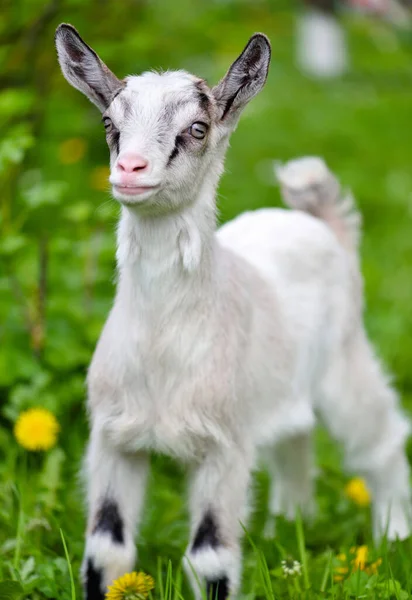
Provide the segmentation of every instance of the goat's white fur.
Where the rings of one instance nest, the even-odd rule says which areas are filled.
[[[104,573],[104,585],[133,564],[132,542],[143,502],[149,450],[168,454],[188,464],[191,472],[191,541],[184,560],[192,581],[226,577],[231,594],[237,591],[241,574],[240,525],[246,521],[250,475],[261,447],[274,478],[269,512],[293,518],[297,509],[313,511],[311,437],[317,411],[336,438],[344,444],[348,467],[363,474],[374,496],[374,530],[377,537],[387,528],[390,539],[409,535],[409,469],[403,449],[410,426],[398,407],[398,400],[371,349],[362,325],[362,288],[356,249],[360,221],[349,197],[342,195],[337,181],[320,159],[302,159],[278,168],[277,173],[286,203],[299,210],[262,209],[242,215],[215,231],[215,195],[229,136],[237,121],[238,113],[211,127],[206,152],[182,154],[173,166],[165,166],[175,138],[157,144],[161,110],[171,98],[185,105],[177,112],[178,131],[196,117],[197,105],[190,99],[195,78],[183,72],[128,77],[123,93],[110,104],[110,117],[124,122],[120,153],[135,147],[154,165],[143,181],[166,183],[150,204],[123,203],[117,241],[118,284],[115,301],[99,341],[88,374],[88,395],[92,432],[86,467],[89,492],[89,523],[84,570],[90,557]],[[125,547],[120,551],[108,536],[92,529],[102,497],[114,498],[125,526]],[[211,512],[218,526],[219,544],[193,549],[192,542],[206,513]],[[65,76],[79,89],[88,90],[68,69]],[[117,177],[117,154],[111,150],[112,179]],[[85,56],[69,47],[72,60]],[[125,101],[130,103],[127,118],[121,111]],[[58,46],[61,63],[65,61],[65,49]],[[266,531],[272,532],[272,516]]]
[[[311,509],[313,501],[307,451],[317,409],[335,437],[345,445],[348,467],[363,474],[374,496],[374,530],[378,537],[387,527],[390,538],[409,535],[409,472],[403,448],[410,426],[397,407],[397,400],[367,342],[361,319],[361,288],[356,262],[325,223],[301,212],[266,209],[244,214],[214,233],[204,222],[202,212],[188,209],[184,215],[142,220],[127,208],[123,209],[118,241],[119,279],[115,304],[101,337],[89,373],[89,399],[94,420],[108,438],[112,453],[139,452],[145,449],[166,453],[197,465],[197,475],[201,480],[194,492],[192,532],[196,531],[205,508],[214,507],[229,550],[188,552],[187,558],[200,577],[220,574],[229,560],[232,590],[236,589],[240,570],[239,532],[246,505],[247,476],[254,462],[254,447],[270,445],[273,449],[271,468],[274,476],[270,511],[293,518],[297,508]],[[310,192],[330,174],[326,169],[309,178],[304,161],[292,165],[300,179],[299,194]],[[186,271],[179,242],[183,230],[199,266]],[[278,172],[288,194],[294,190],[285,170]],[[135,501],[135,495],[117,493],[120,502]],[[137,257],[131,239],[139,239],[140,251]],[[100,484],[106,485],[110,474],[106,472]],[[236,569],[228,558],[233,551]],[[208,468],[210,472],[202,478],[199,473]],[[215,455],[211,467],[204,466]],[[143,484],[136,482],[135,491]]]

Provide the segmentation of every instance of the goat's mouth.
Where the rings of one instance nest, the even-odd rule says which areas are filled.
[[[120,200],[127,196],[128,201],[133,197],[138,197],[145,196],[151,194],[159,189],[159,185],[136,186],[128,185],[114,184],[113,189],[114,195]]]

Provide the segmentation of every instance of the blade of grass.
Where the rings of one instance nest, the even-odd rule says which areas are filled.
[[[303,524],[301,515],[300,511],[297,511],[296,520],[296,531],[300,561],[302,565],[302,569],[305,588],[307,591],[310,587],[309,577],[308,573],[307,560],[305,548],[305,542],[303,528]]]
[[[19,503],[19,510],[17,530],[16,537],[16,543],[14,553],[13,564],[13,568],[18,571],[18,566],[20,562],[23,532],[24,518],[23,509],[21,503]]]
[[[160,556],[159,555],[157,562],[157,587],[159,591],[159,595],[161,600],[164,600],[165,596],[165,592],[163,584],[162,567],[162,560]]]
[[[327,559],[321,582],[320,590],[323,594],[325,591],[330,571],[331,573],[332,555],[332,551],[328,548],[327,555]]]
[[[180,565],[175,576],[174,587],[173,600],[184,600],[181,592],[182,584],[182,568]]]
[[[71,598],[72,600],[76,600],[76,596],[75,585],[74,581],[72,568],[71,564],[66,543],[62,529],[60,529],[60,533],[62,541],[64,547],[65,555],[68,566],[71,585]]]
[[[241,524],[242,528],[257,558],[259,569],[259,573],[260,573],[267,598],[270,598],[271,600],[275,600],[275,597],[271,580],[269,569],[266,560],[262,551],[256,547],[256,546],[248,532],[242,523]]]
[[[170,600],[172,596],[172,564],[170,560],[168,561],[166,578],[165,591],[165,600]]]

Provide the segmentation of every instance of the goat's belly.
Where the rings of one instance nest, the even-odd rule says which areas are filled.
[[[198,414],[194,411],[182,413],[165,408],[161,415],[153,411],[143,417],[136,414],[124,414],[106,419],[104,427],[112,442],[120,449],[127,452],[152,451],[171,456],[186,461],[199,459],[210,449],[215,445],[228,445],[228,432],[217,421]]]
[[[169,455],[184,460],[191,460],[200,458],[213,446],[217,443],[222,443],[223,433],[216,424],[210,425],[197,423],[193,420],[189,422],[181,419],[168,421],[162,419],[153,426],[151,434],[151,449],[156,452]]]

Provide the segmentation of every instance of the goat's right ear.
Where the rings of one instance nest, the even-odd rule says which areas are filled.
[[[62,24],[56,29],[55,40],[58,58],[63,74],[69,83],[84,94],[103,112],[107,109],[116,91],[124,85],[108,68],[97,55],[82,39],[75,28],[67,24]]]

